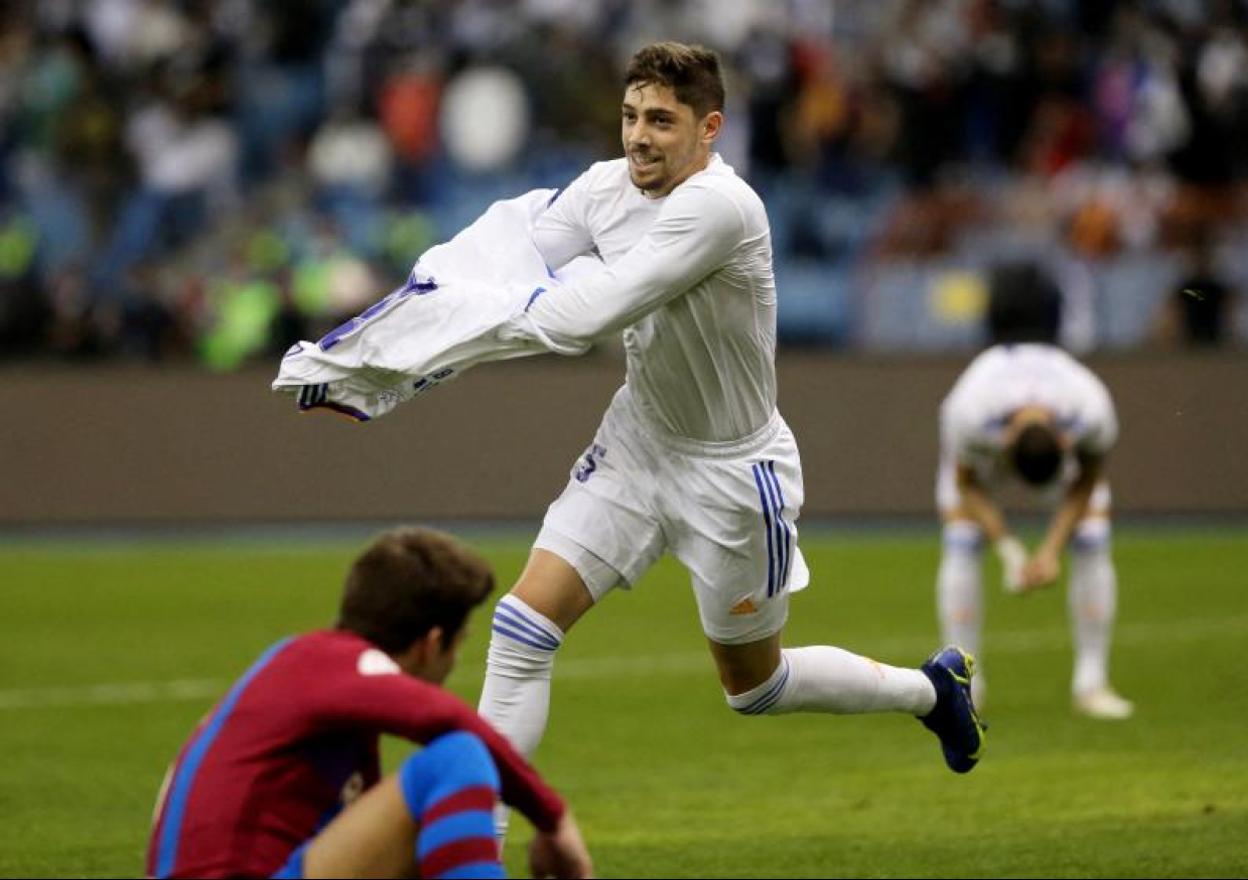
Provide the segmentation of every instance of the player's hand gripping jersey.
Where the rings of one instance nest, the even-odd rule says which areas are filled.
[[[385,414],[399,404],[451,378],[477,363],[540,353],[549,349],[540,338],[515,332],[513,324],[533,295],[556,283],[530,239],[533,220],[554,195],[554,190],[536,190],[516,199],[495,203],[483,216],[445,244],[434,247],[420,257],[404,285],[316,342],[302,341],[291,347],[283,359],[272,389],[296,396],[301,409],[330,408],[362,421]]]
[[[674,435],[705,441],[738,440],[765,425],[775,409],[775,295],[766,212],[754,192],[715,155],[708,166],[662,199],[647,199],[627,182],[626,159],[595,164],[562,193],[540,190],[497,205],[452,240],[420,256],[406,285],[316,343],[300,342],[285,356],[273,389],[297,395],[302,408],[331,407],[361,419],[374,417],[476,364],[551,351],[563,354],[581,354],[597,339],[625,328],[629,386],[643,410]],[[597,256],[605,265],[578,259],[587,255]]]

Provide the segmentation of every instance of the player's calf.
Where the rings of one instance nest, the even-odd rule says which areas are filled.
[[[481,715],[506,737],[524,755],[531,755],[539,745],[547,724],[554,657],[563,640],[564,633],[554,622],[513,594],[507,594],[496,606],[491,626],[491,639],[487,657],[487,670],[478,708]],[[509,821],[509,810],[501,805],[496,812],[495,831],[500,842],[505,838]]]
[[[563,633],[553,622],[513,595],[506,595],[497,604],[491,626],[491,638],[487,658],[487,675],[479,706],[482,715],[509,738],[513,745],[524,754],[531,755],[540,742],[546,725],[551,677],[555,654],[562,643]]]
[[[1078,713],[1101,719],[1125,719],[1133,714],[1133,704],[1116,693],[1109,682],[1109,659],[1111,635],[1117,604],[1117,577],[1111,554],[1111,523],[1105,517],[1087,517],[1079,523],[1070,543],[1070,577],[1068,600],[1075,645],[1075,660],[1071,686],[1074,709]]]
[[[502,877],[491,814],[499,799],[499,774],[485,745],[472,733],[456,732],[443,735],[407,759],[398,772],[381,780],[344,808],[317,836],[295,850],[274,877],[297,878],[368,877]]]
[[[725,694],[729,706],[740,713],[749,715],[812,712],[847,714],[894,711],[923,716],[933,708],[936,697],[928,677],[920,670],[895,667],[836,647],[817,645],[783,649],[780,662],[767,680],[742,694]]]
[[[416,859],[422,878],[481,877],[504,877],[494,830],[493,811],[498,802],[500,782],[498,772],[484,744],[473,734],[461,731],[440,736],[422,751],[408,758],[399,772],[399,782],[409,813],[420,828],[416,848]]]

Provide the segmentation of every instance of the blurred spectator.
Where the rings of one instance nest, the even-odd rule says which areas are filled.
[[[1180,178],[1199,184],[1225,184],[1242,177],[1248,163],[1248,48],[1245,44],[1244,12],[1238,13],[1239,21],[1225,11],[1228,5],[1220,4],[1207,33],[1197,29],[1189,36],[1188,50],[1183,56],[1180,74],[1182,95],[1191,115],[1191,131],[1189,139],[1175,151],[1173,165]]]
[[[1192,241],[1184,251],[1185,273],[1177,286],[1167,294],[1157,317],[1155,337],[1160,344],[1170,347],[1208,348],[1224,343],[1229,335],[1232,311],[1235,305],[1236,293],[1218,266],[1214,236],[1210,230],[1199,227],[1192,235]]]
[[[896,156],[908,184],[925,189],[934,183],[939,168],[959,155],[965,85],[969,73],[966,63],[969,36],[959,4],[947,1],[903,0],[897,7],[897,17],[883,48],[883,69],[900,107],[900,125]]]
[[[350,106],[342,106],[333,111],[313,137],[308,149],[307,166],[318,205],[346,232],[349,246],[357,252],[368,253],[375,247],[377,223],[392,176],[393,152],[386,136],[374,120],[367,119]]]
[[[443,145],[449,158],[461,169],[473,174],[488,174],[506,169],[516,160],[529,136],[529,115],[523,86],[518,76],[506,68],[479,66],[460,71],[447,85],[441,107],[440,121]],[[481,126],[481,119],[489,119],[491,124],[485,127]]]
[[[283,308],[282,290],[270,279],[256,276],[249,272],[242,254],[236,254],[228,274],[215,280],[208,289],[208,325],[201,337],[199,353],[203,362],[214,370],[227,370],[235,368],[251,355],[270,351],[271,330]]]
[[[49,318],[44,337],[49,351],[62,356],[75,357],[99,354],[99,334],[90,297],[86,270],[79,265],[67,264],[56,269],[47,280],[46,300]]]
[[[1054,280],[1037,264],[1030,262],[1008,262],[993,267],[989,274],[989,298],[987,312],[988,345],[1034,342],[1057,345],[1062,311],[1062,295]]]
[[[14,216],[0,223],[0,350],[25,354],[38,351],[41,343],[40,332],[47,318],[45,305],[34,286],[36,237],[33,225],[26,217]]]
[[[537,186],[563,186],[576,166],[618,155],[619,62],[650,39],[701,41],[720,51],[736,104],[719,149],[763,195],[770,216],[778,278],[783,278],[779,340],[859,347],[888,346],[870,327],[913,326],[907,345],[964,347],[970,337],[950,332],[949,315],[927,306],[932,279],[976,275],[1001,261],[1040,261],[1057,279],[1067,303],[1060,339],[1077,350],[1141,344],[1166,333],[1135,317],[1160,308],[1161,290],[1185,271],[1177,246],[1197,226],[1222,242],[1248,238],[1248,7],[1240,2],[1021,0],[877,0],[867,3],[672,0],[322,0],[23,0],[0,5],[0,328],[3,352],[191,359],[211,349],[219,366],[261,357],[301,320],[312,330],[389,290],[426,246],[451,235],[492,200]],[[1212,288],[1207,298],[1172,302],[1174,337],[1203,320],[1232,342],[1243,336]],[[270,337],[256,345],[206,343],[246,324]],[[1248,263],[1229,258],[1221,275],[1242,284]],[[1158,291],[1141,295],[1141,279],[1152,279]]]
[[[397,181],[401,195],[408,201],[427,202],[436,190],[434,162],[439,148],[438,110],[443,84],[440,58],[439,54],[415,52],[395,59],[392,63],[393,69],[381,83],[378,98],[379,119],[398,160]]]
[[[217,72],[197,64],[198,59],[181,59],[163,64],[157,72],[156,93],[152,100],[131,115],[126,126],[126,146],[138,165],[138,185],[125,200],[118,215],[115,232],[106,247],[94,278],[105,298],[116,293],[125,272],[143,257],[158,255],[188,242],[203,229],[210,214],[231,210],[237,196],[237,137],[222,115]]]
[[[325,51],[333,35],[333,28],[344,4],[338,0],[269,0],[245,3],[247,14],[238,17],[244,20],[248,43],[241,67],[244,82],[237,92],[237,123],[241,149],[241,173],[248,181],[259,181],[279,172],[284,166],[297,162],[306,142],[323,117],[326,106]]]

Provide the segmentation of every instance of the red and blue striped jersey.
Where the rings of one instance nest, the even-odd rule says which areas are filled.
[[[293,850],[311,837],[348,802],[380,778],[379,738],[384,732],[422,744],[453,730],[469,731],[483,740],[500,770],[502,799],[525,814],[539,829],[552,830],[563,814],[564,804],[508,742],[462,700],[438,686],[403,674],[390,658],[363,638],[345,631],[319,631],[281,641],[269,648],[201,721],[170,767],[159,797],[148,850],[147,875],[154,877],[267,877],[283,865]]]

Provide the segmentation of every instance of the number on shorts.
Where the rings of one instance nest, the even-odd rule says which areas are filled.
[[[585,483],[596,470],[598,465],[598,460],[605,457],[606,449],[595,442],[584,455],[582,461],[578,463],[574,471],[574,477],[578,482]]]

